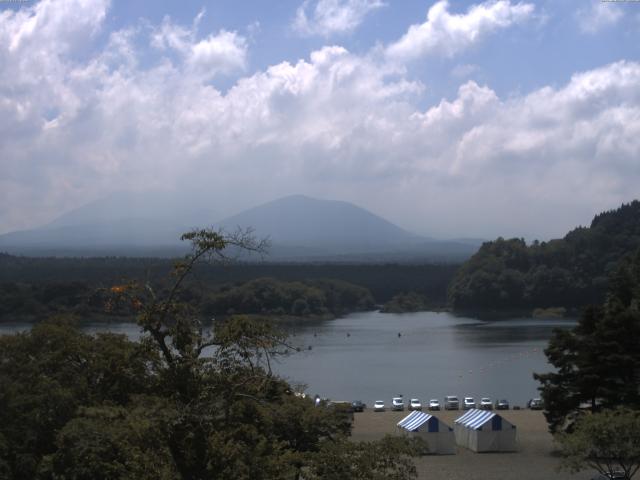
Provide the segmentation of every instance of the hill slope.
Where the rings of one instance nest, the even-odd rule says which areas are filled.
[[[415,235],[364,209],[346,202],[315,199],[295,194],[247,210],[217,223],[216,226],[232,231],[239,227],[253,228],[258,237],[270,237],[272,246],[267,259],[275,261],[302,261],[379,262],[395,261],[408,262],[416,260],[461,261],[469,257],[479,246],[463,242],[435,241]],[[173,256],[183,254],[186,246],[179,242],[180,235],[194,227],[213,225],[214,218],[207,208],[195,209],[183,199],[174,195],[160,194],[120,194],[87,205],[63,215],[52,223],[36,229],[0,235],[0,250],[15,254],[66,256],[94,256],[113,255],[136,256]]]
[[[348,246],[366,249],[415,243],[423,239],[402,229],[388,221],[364,209],[347,202],[316,199],[300,195],[294,195],[272,201],[223,220],[220,224],[229,229],[236,227],[253,227],[258,236],[269,236],[275,245],[325,247]]]
[[[596,215],[589,227],[579,227],[568,233],[564,238],[541,243],[535,242],[529,246],[521,239],[499,239],[483,244],[479,251],[460,268],[449,288],[449,301],[455,310],[515,308],[579,307],[592,303],[602,303],[606,292],[609,276],[616,268],[621,258],[640,248],[640,202],[636,200],[617,209]]]

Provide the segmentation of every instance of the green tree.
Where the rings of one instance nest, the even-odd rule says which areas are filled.
[[[578,308],[590,304],[604,302],[607,289],[607,278],[615,269],[620,260],[640,247],[640,201],[635,200],[614,210],[596,215],[589,227],[579,227],[569,232],[564,238],[528,245],[521,239],[498,239],[483,244],[476,254],[462,265],[449,285],[448,298],[450,305],[456,310],[494,310],[502,308],[514,308],[529,309],[555,307]]]
[[[148,345],[129,342],[124,336],[108,334],[93,336],[83,334],[76,329],[71,319],[58,317],[37,325],[29,332],[0,337],[0,457],[13,474],[8,478],[33,479],[43,457],[56,451],[56,435],[77,413],[80,407],[108,403],[112,405],[125,405],[132,395],[148,393],[154,389],[156,380],[153,374],[158,360],[155,350],[149,349]]]
[[[610,291],[604,306],[588,308],[573,330],[559,330],[554,333],[545,352],[550,363],[556,368],[555,372],[533,375],[541,384],[540,388],[545,406],[545,414],[552,433],[576,419],[585,404],[593,412],[603,409],[621,406],[640,407],[640,351],[637,341],[640,336],[640,250],[633,257],[626,259],[612,278]]]
[[[631,480],[640,467],[640,412],[626,409],[617,409],[584,416],[578,421],[573,432],[560,434],[555,437],[561,447],[563,458],[563,467],[574,472],[590,468],[594,469],[603,475],[609,475],[612,479],[614,472],[624,472],[624,479]]]
[[[108,480],[112,479],[141,480],[170,480],[176,478],[176,473],[167,444],[167,433],[172,422],[176,420],[176,413],[167,402],[156,398],[137,398],[127,409],[121,406],[107,406],[82,408],[76,417],[67,423],[58,434],[56,442],[57,450],[52,454],[44,458],[39,470],[39,477],[44,478],[86,480]]]
[[[322,447],[314,456],[309,475],[310,479],[325,480],[407,480],[417,477],[417,470],[411,458],[426,453],[426,443],[421,439],[414,439],[410,441],[401,437],[385,436],[381,441],[373,442],[348,442],[344,441],[324,443]]]
[[[245,233],[228,236],[207,229],[184,234],[183,239],[191,242],[193,251],[176,264],[169,289],[156,291],[151,285],[133,282],[107,289],[109,309],[138,312],[138,322],[145,334],[140,342],[128,341],[123,335],[85,335],[63,320],[38,325],[31,332],[0,338],[0,472],[8,472],[6,479],[95,479],[174,478],[186,480],[228,478],[252,480],[308,478],[317,466],[317,457],[332,449],[342,466],[357,465],[365,472],[365,453],[373,449],[379,458],[373,478],[409,479],[414,471],[407,457],[410,453],[404,440],[364,445],[347,442],[351,424],[338,409],[315,407],[313,401],[294,396],[289,385],[271,371],[272,357],[290,349],[283,334],[265,322],[240,316],[216,322],[210,332],[201,326],[198,313],[181,295],[185,281],[198,263],[210,258],[225,259],[225,248],[234,247],[261,251],[264,246]]]

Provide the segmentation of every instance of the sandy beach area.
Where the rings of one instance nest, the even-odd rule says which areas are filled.
[[[559,458],[554,454],[553,438],[547,431],[547,425],[542,412],[526,410],[500,411],[504,418],[517,426],[518,451],[513,453],[475,453],[459,446],[455,455],[431,455],[422,457],[416,460],[420,479],[479,480],[505,479],[530,480],[557,479],[562,480],[588,480],[595,474],[587,471],[576,474],[558,471]],[[366,441],[381,439],[385,434],[397,434],[396,424],[410,412],[375,412],[369,407],[365,412],[355,414],[352,439]],[[464,412],[460,411],[430,412],[449,425]]]

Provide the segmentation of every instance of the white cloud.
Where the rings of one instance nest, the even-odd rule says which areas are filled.
[[[174,24],[169,17],[165,17],[160,28],[152,36],[151,42],[156,48],[174,50],[180,54],[189,70],[205,78],[212,78],[219,74],[226,74],[245,69],[247,61],[247,40],[235,32],[230,32],[223,30],[219,31],[217,35],[210,35],[201,40],[197,40],[197,29],[204,12],[200,12],[196,18],[192,29],[187,29],[183,26]]]
[[[300,34],[306,36],[319,35],[328,37],[334,34],[341,34],[348,33],[356,29],[362,22],[367,14],[386,5],[382,0],[306,0],[297,10],[293,25],[294,30]]]
[[[308,59],[280,63],[240,78],[224,93],[191,63],[199,44],[203,50],[196,64],[216,73],[242,68],[242,47],[230,56],[209,45],[237,46],[239,35],[227,32],[199,38],[194,29],[165,21],[147,38],[143,27],[112,32],[106,45],[83,62],[71,55],[72,41],[62,50],[55,38],[87,38],[100,27],[105,11],[87,7],[83,21],[58,21],[46,35],[18,41],[16,50],[9,49],[12,41],[36,15],[52,14],[34,8],[21,13],[1,13],[0,32],[0,232],[42,223],[63,211],[118,189],[180,186],[189,191],[208,189],[222,205],[246,206],[292,192],[356,201],[408,226],[431,234],[462,235],[520,234],[523,230],[562,233],[578,215],[585,216],[635,196],[640,178],[640,63],[619,62],[574,75],[564,86],[542,88],[529,93],[502,98],[489,86],[466,81],[455,96],[425,109],[416,107],[425,86],[408,78],[405,70],[395,62],[387,62],[374,55],[358,56],[339,46],[328,46],[311,53]],[[163,58],[149,63],[143,42],[152,43]],[[68,0],[57,0],[62,9],[73,4]],[[44,59],[41,51],[53,48]],[[37,17],[43,24],[53,20]]]
[[[499,29],[503,29],[526,20],[533,14],[534,6],[528,3],[522,3],[512,4],[509,0],[490,1],[471,6],[465,14],[453,14],[449,12],[449,3],[445,0],[440,0],[429,9],[426,20],[423,24],[412,25],[407,32],[397,41],[387,47],[386,53],[389,58],[403,61],[410,60],[427,55],[437,55],[449,57],[478,42],[488,34]]]
[[[622,18],[623,13],[620,7],[613,2],[603,2],[600,0],[593,0],[586,6],[584,6],[576,12],[575,16],[581,31],[588,34],[595,34],[604,29],[614,26]]]

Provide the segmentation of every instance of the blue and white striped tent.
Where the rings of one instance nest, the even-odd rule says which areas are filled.
[[[419,411],[413,411],[405,418],[398,422],[397,427],[404,435],[411,436],[419,436],[425,440],[427,444],[429,453],[436,454],[455,454],[455,440],[452,428],[442,422],[435,416]]]
[[[516,427],[498,414],[492,411],[472,409],[454,421],[454,427],[455,439],[457,444],[476,452],[499,452],[514,451],[517,449],[516,438]]]

